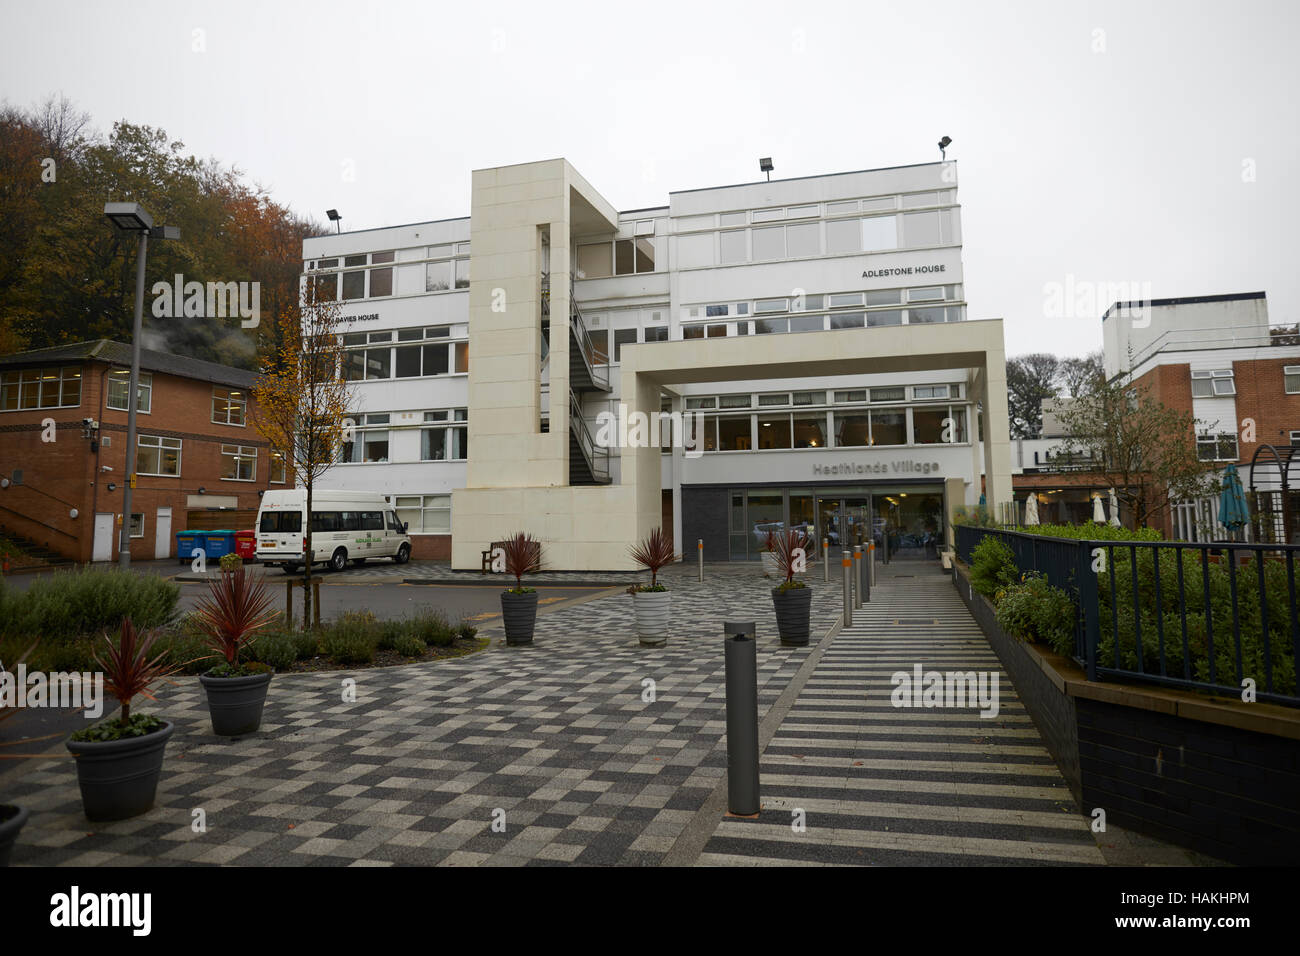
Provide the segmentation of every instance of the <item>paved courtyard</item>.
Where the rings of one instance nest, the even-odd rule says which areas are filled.
[[[1004,673],[1000,679],[1000,716],[984,721],[973,710],[898,710],[889,705],[890,674],[919,662],[927,668],[997,670],[997,660],[934,563],[900,562],[883,571],[871,605],[848,630],[817,642],[838,620],[841,595],[812,570],[814,645],[796,650],[779,646],[767,580],[755,565],[708,566],[705,584],[695,582],[693,565],[669,569],[675,635],[664,648],[641,648],[632,634],[631,600],[619,591],[543,612],[532,648],[493,647],[467,658],[401,667],[275,677],[260,733],[231,741],[213,737],[196,678],[165,688],[150,710],[176,722],[154,810],[133,820],[97,825],[84,820],[71,758],[33,761],[5,779],[6,798],[33,811],[13,856],[15,865],[639,865],[1103,863],[1104,858]],[[722,623],[727,620],[757,621],[764,811],[756,821],[726,818]],[[356,702],[344,701],[344,680],[355,679]],[[790,825],[797,808],[807,823],[801,831]]]

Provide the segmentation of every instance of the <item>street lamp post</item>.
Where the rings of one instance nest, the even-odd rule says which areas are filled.
[[[137,203],[107,203],[104,208],[104,214],[122,234],[138,234],[134,312],[132,342],[132,357],[127,399],[128,423],[126,450],[126,479],[123,500],[123,519],[119,542],[118,564],[125,569],[130,563],[130,530],[133,493],[136,479],[135,466],[138,392],[145,272],[149,236],[161,239],[178,239],[180,234],[177,227],[154,227],[151,215]]]

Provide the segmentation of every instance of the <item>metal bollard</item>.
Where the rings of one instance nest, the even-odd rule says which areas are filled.
[[[871,575],[870,563],[871,553],[871,546],[869,543],[866,550],[862,555],[862,560],[859,567],[858,588],[860,597],[859,606],[870,601],[871,583],[870,579]]]
[[[876,582],[875,545],[873,540],[868,547],[868,577],[869,585],[875,586]]]
[[[829,583],[829,539],[823,536],[822,543],[822,552],[824,568],[824,583]]]
[[[759,782],[759,754],[756,643],[756,626],[754,622],[728,622],[724,624],[727,747],[728,755],[728,806],[732,814],[746,816],[756,815],[760,809]]]
[[[852,566],[851,570],[854,580],[854,609],[861,609],[863,605],[863,600],[861,590],[861,576],[862,554],[860,545],[854,545],[853,549]]]
[[[704,579],[703,541],[702,539],[697,539],[698,569],[698,579],[701,584]]]
[[[851,566],[850,552],[845,549],[842,553],[843,601],[843,620],[844,626],[851,626],[853,622],[852,612],[853,608]]]

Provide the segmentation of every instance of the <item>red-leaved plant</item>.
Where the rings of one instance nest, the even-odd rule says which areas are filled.
[[[138,634],[129,616],[122,620],[119,642],[115,645],[108,635],[104,635],[108,648],[106,655],[93,654],[94,662],[102,673],[106,692],[120,704],[119,726],[125,727],[129,724],[131,701],[137,694],[156,701],[149,688],[153,684],[166,678],[180,668],[166,662],[167,651],[163,650],[153,657],[149,656],[160,632],[156,631],[142,635]]]
[[[661,528],[654,528],[644,540],[629,549],[632,558],[651,573],[650,590],[658,590],[657,579],[657,572],[667,565],[675,561],[677,557],[674,551],[672,536]]]
[[[541,543],[528,532],[517,532],[503,540],[502,545],[506,572],[515,577],[516,583],[513,593],[524,593],[522,575],[540,570],[542,565],[542,554]]]
[[[780,587],[784,589],[804,587],[803,583],[794,580],[795,566],[801,550],[806,561],[808,538],[803,530],[790,529],[777,534],[768,533],[772,542],[777,567],[785,579]]]
[[[273,620],[276,612],[271,608],[272,600],[263,580],[250,579],[245,568],[241,567],[233,571],[223,570],[218,578],[208,582],[209,595],[198,604],[195,610],[198,627],[205,636],[207,645],[233,668],[238,668],[241,651],[256,637],[255,632]]]

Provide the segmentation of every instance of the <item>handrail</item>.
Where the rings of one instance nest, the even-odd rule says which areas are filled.
[[[576,287],[571,274],[570,291],[570,322],[579,346],[579,352],[593,381],[602,389],[609,389],[608,359],[604,365],[598,365],[595,361],[594,347],[587,332],[576,298]]]
[[[3,505],[0,505],[0,509],[13,514],[23,519],[42,526],[58,534],[64,535],[74,541],[79,540],[76,535],[56,527],[44,521]]]
[[[596,445],[587,427],[582,414],[582,407],[575,393],[570,388],[570,428],[575,434],[580,448],[594,477],[603,481],[609,481],[609,448]]]

